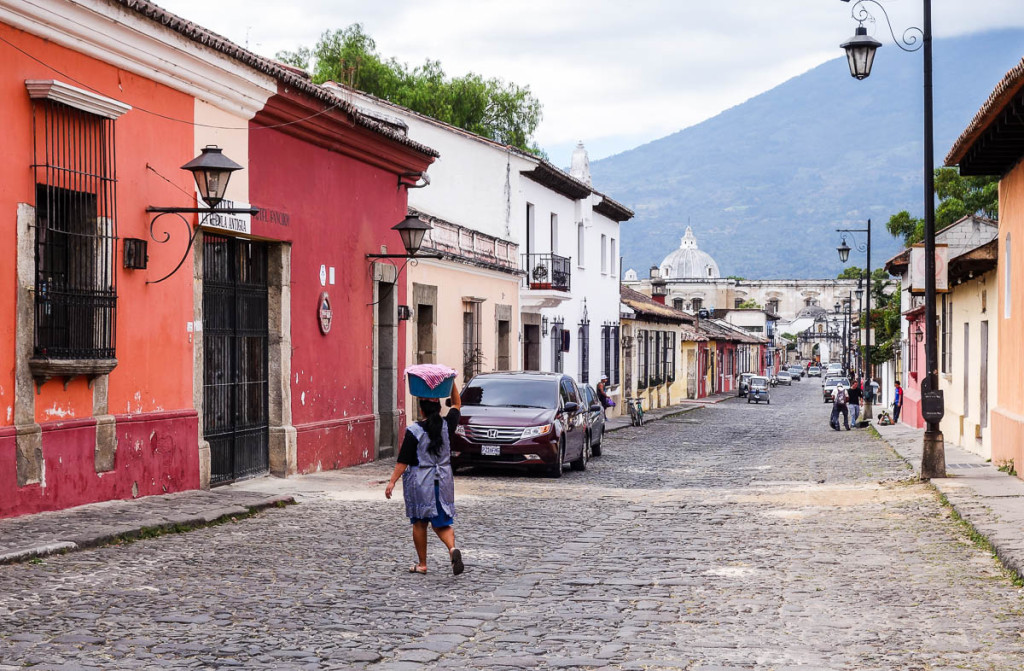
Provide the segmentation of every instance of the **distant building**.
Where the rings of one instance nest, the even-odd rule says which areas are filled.
[[[669,253],[660,264],[651,268],[652,275],[666,282],[666,304],[680,310],[696,312],[701,309],[716,310],[734,309],[750,301],[778,318],[779,333],[795,333],[807,327],[813,319],[803,322],[799,321],[802,316],[806,317],[808,308],[831,309],[834,304],[850,297],[858,284],[858,280],[809,279],[750,280],[721,277],[718,263],[711,255],[700,249],[692,229],[688,226],[678,248]],[[640,280],[636,271],[631,269],[624,272],[624,283],[642,293],[651,294],[650,278]]]

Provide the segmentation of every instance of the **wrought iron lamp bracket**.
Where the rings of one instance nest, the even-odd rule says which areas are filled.
[[[861,25],[866,21],[875,22],[875,18],[864,5],[869,3],[878,7],[884,16],[886,24],[890,31],[894,44],[906,52],[917,52],[923,45],[924,30],[915,26],[909,27],[904,32],[902,38],[897,38],[890,19],[883,4],[877,0],[857,0],[851,7],[851,17]]]
[[[150,222],[150,237],[156,244],[163,244],[169,242],[172,237],[170,231],[163,230],[163,239],[159,239],[155,232],[155,226],[158,220],[165,215],[170,214],[176,215],[185,225],[188,232],[188,243],[180,260],[172,271],[159,279],[145,282],[150,285],[162,282],[174,275],[182,266],[188,257],[193,246],[199,230],[210,216],[225,214],[245,214],[254,215],[259,213],[259,208],[186,208],[164,207],[147,207],[147,212],[156,214]],[[184,214],[203,214],[198,225],[192,226]]]
[[[866,253],[868,244],[859,242],[856,233],[869,233],[868,229],[834,229],[838,232],[843,233],[842,239],[844,243],[847,241],[847,234],[853,243],[851,249],[855,249],[859,252]]]

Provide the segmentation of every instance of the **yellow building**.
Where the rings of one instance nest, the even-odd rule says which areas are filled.
[[[1024,272],[1024,168],[1024,123],[1018,111],[1024,100],[1024,59],[996,85],[993,92],[954,145],[946,159],[946,165],[959,167],[961,175],[999,175],[998,265],[993,294],[986,294],[989,310],[993,312],[991,322],[998,322],[997,337],[989,337],[997,343],[998,351],[991,369],[1006,372],[998,378],[996,398],[992,401],[988,420],[991,424],[991,457],[994,463],[1013,462],[1019,473],[1024,462],[1024,396],[1021,392],[1020,372],[1024,366],[1024,293],[1020,287]]]
[[[993,240],[949,260],[949,293],[943,295],[937,309],[940,316],[940,389],[944,392],[945,412],[941,427],[945,440],[987,458],[992,457],[992,434],[989,428],[989,408],[995,405],[998,379],[998,320],[996,312],[998,240]]]

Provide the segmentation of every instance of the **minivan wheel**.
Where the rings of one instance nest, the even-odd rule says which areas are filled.
[[[561,478],[564,470],[564,441],[559,441],[558,455],[555,464],[548,468],[547,475],[552,478]]]
[[[604,430],[602,426],[597,442],[592,444],[591,449],[592,456],[599,457],[602,453],[602,445]]]
[[[585,435],[585,441],[580,458],[570,463],[572,469],[578,471],[586,471],[592,449],[591,446],[591,436],[589,432]]]

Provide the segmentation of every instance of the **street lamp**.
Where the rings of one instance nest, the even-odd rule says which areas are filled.
[[[213,145],[208,145],[201,150],[201,154],[184,165],[182,169],[192,172],[197,188],[204,202],[213,208],[220,204],[224,198],[229,180],[232,172],[243,169],[241,166],[223,154],[220,147]]]
[[[870,385],[873,375],[871,356],[871,323],[870,316],[871,288],[871,222],[869,218],[865,229],[836,229],[837,232],[843,233],[841,244],[836,248],[841,261],[845,263],[849,258],[851,248],[847,243],[847,234],[850,235],[857,251],[866,253],[866,291],[865,320],[865,363],[864,361],[865,376],[869,384],[868,389],[874,389]],[[873,399],[867,393],[864,397],[864,411],[861,416],[865,420],[871,420],[873,411],[872,406]],[[866,244],[860,244],[855,236],[859,233],[866,233]],[[858,288],[860,285],[860,278],[858,278]]]
[[[894,42],[902,51],[915,52],[923,46],[923,102],[924,116],[923,143],[925,277],[925,341],[926,375],[922,385],[922,415],[926,421],[921,464],[921,477],[925,480],[936,477],[946,477],[944,445],[939,423],[944,413],[942,394],[938,387],[938,367],[936,321],[934,156],[933,117],[933,76],[931,0],[922,0],[923,14],[923,28],[911,28],[904,32],[902,41],[896,38],[884,6],[877,0],[858,0],[851,6],[851,15],[860,25],[853,39],[844,43],[853,76],[862,79],[870,74],[870,67],[873,57],[865,61],[866,69],[854,70],[855,60],[859,57],[857,51],[868,47],[861,38],[863,22],[871,16],[864,5],[869,2],[880,8],[890,29]],[[867,294],[870,300],[870,284]]]
[[[837,247],[837,251],[841,262],[845,264],[848,260],[851,247],[847,246],[845,234],[842,239],[841,244]]]

